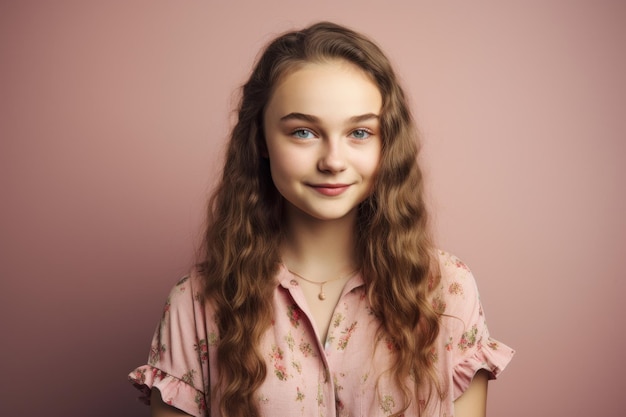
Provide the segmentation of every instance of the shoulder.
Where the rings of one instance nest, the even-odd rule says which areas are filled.
[[[189,274],[181,277],[171,289],[168,298],[168,302],[176,301],[182,303],[190,302],[194,300],[200,302],[204,297],[204,285],[201,276],[195,271],[191,271]]]
[[[433,306],[437,312],[458,317],[464,317],[469,311],[479,308],[479,297],[476,282],[470,269],[464,262],[454,255],[444,251],[438,250],[439,274],[439,279],[433,287],[431,295]]]
[[[164,319],[177,315],[179,319],[185,318],[186,319],[194,317],[193,322],[198,322],[200,318],[198,316],[211,316],[212,311],[211,304],[206,301],[205,288],[204,281],[202,277],[197,271],[193,270],[187,275],[179,279],[171,289],[165,302],[164,315]],[[203,317],[200,321],[205,321]]]
[[[203,292],[204,284],[203,278],[199,272],[194,268],[189,273],[178,280],[174,286],[172,292],[185,293],[189,290],[189,292],[194,293]]]
[[[441,283],[451,283],[457,281],[469,282],[475,286],[475,281],[469,267],[459,258],[452,254],[439,249],[437,252],[441,278]]]

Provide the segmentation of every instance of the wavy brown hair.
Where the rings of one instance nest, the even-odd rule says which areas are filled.
[[[209,205],[208,221],[199,267],[205,283],[207,297],[215,304],[219,338],[216,364],[219,374],[217,388],[212,394],[212,400],[218,400],[221,413],[233,417],[258,416],[254,394],[267,375],[266,363],[258,347],[262,336],[271,324],[274,281],[280,261],[279,245],[283,236],[282,224],[283,202],[271,179],[268,160],[264,156],[263,114],[274,88],[282,77],[307,63],[340,59],[352,63],[367,73],[379,88],[383,101],[380,118],[382,155],[372,194],[359,206],[356,231],[358,261],[365,279],[369,304],[381,323],[377,337],[386,338],[395,348],[395,361],[389,371],[405,395],[402,413],[415,400],[406,381],[414,381],[414,392],[431,392],[437,384],[430,355],[439,330],[439,317],[429,304],[428,293],[438,275],[423,196],[423,178],[417,162],[418,138],[404,93],[388,60],[378,46],[362,35],[339,25],[321,22],[299,31],[288,32],[273,40],[262,53],[242,91],[237,120],[231,134],[222,176]]]

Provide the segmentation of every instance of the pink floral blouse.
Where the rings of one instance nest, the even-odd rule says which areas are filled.
[[[385,340],[374,340],[378,322],[368,308],[362,277],[357,274],[347,283],[333,316],[325,344],[321,345],[314,331],[304,296],[296,280],[285,268],[281,266],[274,295],[275,320],[264,336],[262,347],[267,364],[268,375],[256,394],[261,414],[267,416],[292,416],[341,417],[356,416],[377,417],[388,416],[402,407],[402,395],[385,372],[392,358],[392,352]],[[148,402],[151,388],[158,388],[165,402],[193,416],[220,416],[218,404],[210,404],[210,391],[217,378],[215,363],[218,336],[212,304],[204,302],[199,276],[193,275],[182,279],[172,290],[167,300],[162,318],[155,332],[147,364],[132,371],[129,376],[132,383],[143,392],[142,398]],[[433,356],[444,390],[443,398],[432,396],[429,407],[434,406],[434,415],[452,417],[454,412],[453,401],[463,393],[478,370],[485,369],[493,380],[510,361],[514,353],[512,349],[490,338],[474,279],[468,268],[457,258],[441,251],[440,256],[442,279],[432,298],[433,307],[446,313],[442,316],[440,332]],[[423,401],[413,401],[405,416],[416,416]]]

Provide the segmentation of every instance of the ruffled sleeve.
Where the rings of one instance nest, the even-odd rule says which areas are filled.
[[[452,399],[456,400],[467,389],[475,374],[480,370],[486,370],[490,379],[495,379],[508,364],[514,354],[514,350],[492,338],[488,329],[475,280],[468,267],[457,258],[442,252],[442,275],[439,292],[434,301],[435,308],[444,312],[441,329],[442,350],[447,357],[450,372]]]
[[[148,405],[150,402],[150,395],[153,388],[158,389],[164,402],[193,416],[208,416],[206,394],[209,385],[208,358],[208,342],[200,281],[195,277],[185,277],[176,284],[170,293],[165,305],[162,317],[158,325],[153,338],[147,364],[134,369],[128,376],[132,384],[141,391],[140,399]]]

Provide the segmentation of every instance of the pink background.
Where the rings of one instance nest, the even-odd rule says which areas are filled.
[[[0,416],[147,416],[125,374],[145,361],[151,336],[169,287],[190,267],[202,220],[205,200],[220,161],[238,86],[245,80],[256,53],[274,34],[321,19],[335,20],[369,33],[389,53],[404,81],[425,140],[424,160],[440,246],[466,260],[477,276],[492,334],[517,349],[517,356],[501,378],[490,386],[489,408],[491,416],[626,416],[620,381],[624,370],[625,275],[621,268],[626,256],[625,138],[626,100],[626,3],[619,1],[387,1],[248,1],[0,1],[0,311],[1,339]]]

